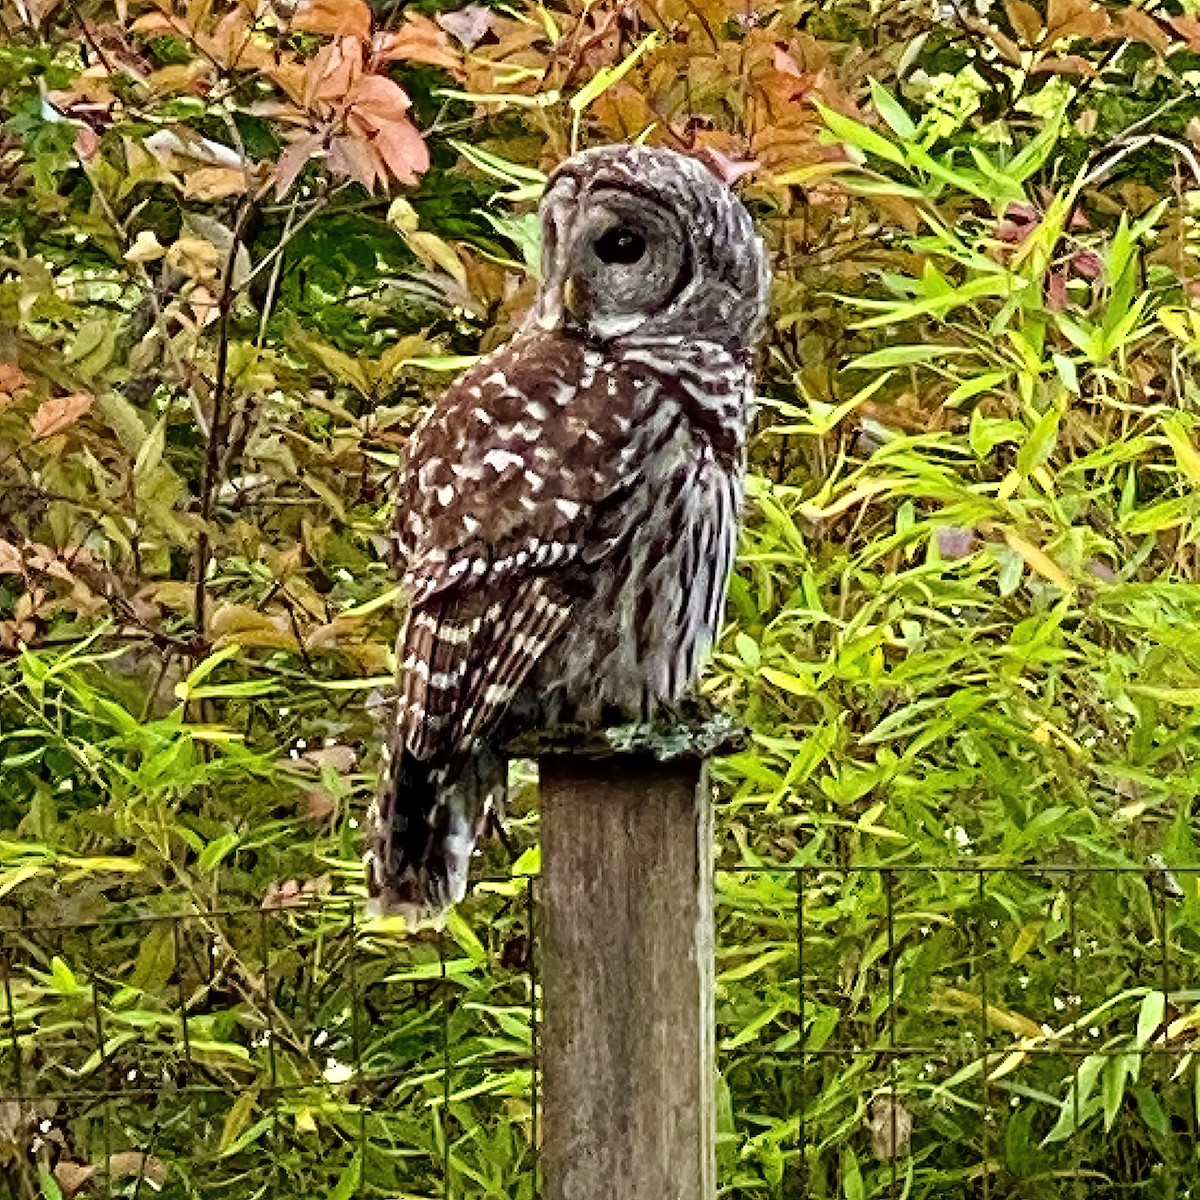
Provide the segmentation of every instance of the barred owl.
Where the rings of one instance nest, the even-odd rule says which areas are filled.
[[[577,154],[552,173],[541,208],[542,282],[533,309],[514,338],[466,372],[434,406],[412,439],[395,528],[410,606],[398,645],[399,701],[368,836],[368,883],[375,911],[435,914],[464,896],[469,859],[489,812],[503,800],[507,766],[502,746],[519,731],[566,722],[592,724],[618,716],[646,720],[691,688],[718,629],[735,546],[753,382],[751,357],[763,326],[768,275],[764,253],[745,208],[702,163],[670,151],[618,144]]]

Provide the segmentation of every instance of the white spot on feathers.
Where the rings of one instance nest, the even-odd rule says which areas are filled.
[[[498,474],[502,474],[511,467],[521,466],[523,460],[521,456],[500,448],[493,448],[487,452],[483,459],[484,464],[493,468]]]

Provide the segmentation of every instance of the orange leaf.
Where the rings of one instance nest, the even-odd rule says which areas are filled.
[[[326,45],[312,61],[309,69],[310,75],[306,86],[304,103],[311,108],[317,101],[338,102],[345,99],[362,69],[362,41],[352,37],[345,37]]]
[[[184,196],[190,199],[211,200],[244,193],[248,186],[246,170],[221,167],[204,167],[185,175]]]
[[[291,23],[291,28],[342,37],[354,37],[365,42],[371,37],[371,12],[364,0],[303,0],[296,10]]]
[[[405,115],[410,106],[409,98],[402,88],[392,80],[380,75],[362,75],[345,98],[354,114],[372,123],[383,121],[400,121],[406,119]]]
[[[1060,38],[1082,38],[1093,39],[1103,37],[1109,32],[1110,26],[1108,15],[1104,10],[1094,6],[1091,0],[1049,0],[1047,16],[1047,42],[1051,43]]]
[[[31,433],[36,440],[50,437],[67,429],[87,413],[92,405],[94,398],[90,393],[80,392],[68,396],[49,399],[41,404],[30,421]]]
[[[23,397],[28,392],[30,384],[29,378],[20,368],[13,364],[0,361],[0,410],[12,402]]]
[[[444,68],[454,74],[460,74],[464,68],[461,57],[453,48],[446,32],[432,18],[422,15],[409,15],[398,31],[377,34],[372,44],[372,55],[377,61],[388,62],[403,60],[419,62]]]
[[[185,23],[177,18],[161,12],[150,12],[137,17],[129,28],[134,32],[145,33],[153,35],[167,35],[186,36],[189,31]]]
[[[374,145],[388,170],[399,183],[407,185],[416,184],[419,175],[426,171],[431,164],[428,149],[420,134],[409,120],[380,122]]]

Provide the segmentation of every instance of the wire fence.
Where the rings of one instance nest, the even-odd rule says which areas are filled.
[[[723,1196],[792,1197],[1194,1197],[1200,1177],[1200,1087],[1199,866],[815,865],[726,869],[718,872],[718,1037],[722,1074],[718,1111]],[[281,893],[259,908],[193,913],[146,911],[148,900],[44,921],[9,904],[1,940],[3,1044],[0,1054],[0,1191],[20,1200],[43,1196],[331,1198],[539,1196],[538,976],[537,933],[537,880],[484,880],[488,920],[455,919],[443,933],[406,940],[363,924],[357,900]]]

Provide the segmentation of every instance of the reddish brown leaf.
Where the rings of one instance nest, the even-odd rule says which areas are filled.
[[[1034,64],[1030,70],[1030,75],[1041,74],[1095,76],[1097,72],[1095,66],[1086,59],[1078,55],[1057,56],[1049,55]]]
[[[124,1176],[141,1177],[157,1190],[161,1190],[167,1179],[167,1168],[165,1163],[155,1156],[138,1151],[123,1151],[111,1155],[108,1161],[108,1173],[113,1176]]]
[[[302,815],[304,820],[316,823],[323,821],[329,817],[335,810],[335,804],[328,794],[321,789],[306,791],[303,802]]]
[[[84,1187],[96,1173],[97,1168],[92,1165],[63,1160],[54,1165],[54,1177],[65,1197],[71,1198]]]
[[[1179,35],[1187,42],[1189,49],[1200,52],[1200,17],[1187,16],[1169,17],[1169,22]]]
[[[805,74],[790,51],[783,45],[777,45],[774,52],[773,64],[776,71],[796,78],[803,78]]]
[[[357,763],[358,753],[353,746],[333,744],[308,749],[301,754],[299,762],[319,768],[327,766],[340,774],[344,774],[353,770]]]
[[[1028,46],[1036,45],[1043,31],[1042,19],[1037,10],[1025,0],[1006,0],[1005,9],[1010,22],[1020,39]]]
[[[52,398],[42,403],[30,421],[31,433],[36,440],[50,437],[67,429],[87,413],[95,398],[89,393],[81,392],[63,397]]]
[[[295,180],[306,164],[321,152],[324,138],[322,133],[318,132],[301,137],[292,143],[281,155],[275,167],[275,177],[276,195],[280,198],[288,192]]]
[[[713,146],[706,146],[695,156],[701,161],[720,179],[728,186],[731,186],[744,176],[749,175],[760,169],[761,164],[757,161],[734,157]]]
[[[330,170],[337,174],[345,175],[360,183],[369,191],[373,191],[377,179],[386,181],[386,168],[365,137],[357,136],[337,136],[332,139],[329,146],[327,160]]]
[[[81,163],[89,164],[93,163],[100,150],[100,137],[89,125],[81,125],[77,131],[74,146],[75,153]]]
[[[13,364],[0,361],[0,411],[9,404],[24,397],[29,392],[30,380],[20,368]]]
[[[1068,303],[1067,280],[1065,272],[1059,271],[1053,271],[1048,275],[1046,283],[1046,308],[1052,312],[1061,312],[1066,308]]]
[[[1019,45],[996,27],[980,22],[979,29],[997,49],[1002,57],[1009,63],[1015,66],[1019,66],[1023,60]]]
[[[1168,33],[1154,16],[1144,10],[1128,6],[1116,10],[1114,17],[1114,31],[1119,37],[1151,46],[1161,57],[1171,45],[1171,39]]]
[[[365,42],[371,37],[371,11],[362,0],[302,0],[292,19],[291,28],[341,37],[353,37]]]

